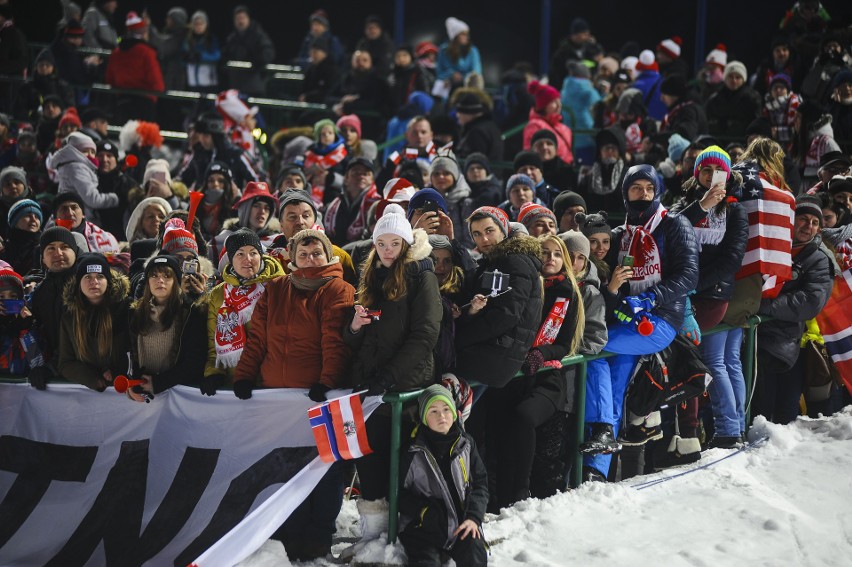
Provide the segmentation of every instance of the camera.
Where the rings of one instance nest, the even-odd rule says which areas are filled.
[[[184,274],[193,274],[197,273],[198,264],[198,260],[187,260],[183,262],[182,270]]]

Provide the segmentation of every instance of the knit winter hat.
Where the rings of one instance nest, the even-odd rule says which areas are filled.
[[[560,94],[558,90],[549,85],[544,85],[535,80],[529,83],[527,88],[529,93],[535,97],[535,109],[541,113],[549,103],[560,98]]]
[[[391,178],[385,185],[382,191],[383,198],[387,201],[396,203],[409,202],[416,191],[412,184],[407,179],[401,178]]]
[[[829,193],[833,196],[841,192],[845,192],[852,193],[852,176],[836,175],[829,180],[827,188]]]
[[[530,165],[534,166],[541,170],[543,167],[543,163],[541,157],[536,152],[530,151],[521,151],[515,157],[513,163],[513,171],[517,172],[522,167]]]
[[[312,229],[305,229],[296,233],[289,241],[287,247],[291,259],[295,258],[297,248],[300,243],[307,239],[315,239],[320,242],[324,250],[328,262],[332,261],[334,254],[332,244],[324,232]],[[294,264],[295,266],[295,260],[292,260]]]
[[[282,167],[275,182],[275,188],[278,189],[285,178],[290,175],[295,175],[301,178],[302,182],[303,188],[308,188],[309,186],[304,170],[299,166],[294,164]]]
[[[400,237],[410,245],[414,242],[413,232],[410,224],[402,207],[395,203],[391,203],[386,207],[382,216],[377,222],[372,237],[374,244],[378,243],[378,238],[385,235],[395,235]]]
[[[433,188],[424,188],[414,193],[414,194],[409,201],[407,218],[410,220],[416,210],[422,208],[427,201],[435,201],[442,212],[443,211],[446,215],[447,211],[446,201],[443,196]]]
[[[611,235],[612,228],[608,223],[608,215],[604,210],[597,213],[592,213],[588,214],[582,213],[577,213],[574,220],[578,223],[580,230],[587,238],[594,234],[605,233]]]
[[[102,152],[106,152],[112,154],[117,161],[119,158],[119,149],[117,144],[107,139],[102,139],[96,143],[96,154],[100,154]]]
[[[360,119],[357,115],[353,114],[348,114],[340,117],[336,123],[336,126],[339,132],[344,126],[353,128],[357,133],[360,140],[362,133],[362,124]]]
[[[535,182],[528,176],[524,174],[513,174],[508,180],[506,186],[506,197],[508,200],[512,188],[517,185],[524,185],[530,188],[534,193],[535,189]]]
[[[189,252],[198,257],[198,246],[194,236],[190,231],[186,229],[184,222],[178,218],[172,218],[165,223],[165,228],[162,241],[162,250],[169,254],[173,255],[182,252]]]
[[[313,211],[315,222],[318,218],[318,213],[316,204],[306,190],[290,189],[281,194],[278,215],[279,219],[283,213],[286,207],[293,204],[304,203],[309,205]]]
[[[683,154],[690,144],[690,141],[677,133],[673,133],[669,138],[667,151],[670,159],[675,162],[679,162],[682,158]]]
[[[693,175],[697,178],[701,168],[707,165],[716,165],[721,167],[729,176],[731,171],[731,162],[729,154],[719,146],[714,145],[707,148],[700,153],[696,158]]]
[[[9,227],[14,229],[20,219],[29,214],[34,213],[38,218],[41,224],[43,221],[43,214],[40,206],[36,201],[29,199],[24,199],[14,203],[9,210],[7,217]]]
[[[207,183],[207,179],[213,174],[219,174],[225,177],[225,181],[224,186],[226,191],[232,181],[232,173],[229,167],[225,162],[219,161],[212,161],[209,165],[205,173],[204,182],[204,186],[201,190],[206,189]]]
[[[84,203],[81,196],[77,193],[72,191],[59,192],[52,202],[52,206],[54,211],[58,210],[62,204],[70,201],[78,204],[82,210],[84,207]]]
[[[170,267],[175,274],[176,281],[182,279],[182,264],[178,257],[162,251],[160,253],[149,260],[145,265],[144,275],[146,280],[150,277],[154,269],[160,267]]]
[[[92,138],[80,132],[73,132],[65,138],[66,144],[73,147],[82,153],[86,150],[96,151],[97,149],[96,145]]]
[[[552,142],[554,146],[558,147],[558,140],[556,134],[551,130],[546,128],[542,128],[534,133],[531,138],[530,145],[533,149],[536,143],[541,140],[548,140]]]
[[[72,106],[67,109],[60,118],[59,125],[60,128],[68,124],[76,125],[78,129],[82,127],[82,123],[75,107]]]
[[[151,159],[146,166],[143,176],[142,186],[145,186],[152,177],[155,172],[160,172],[164,174],[165,178],[165,182],[167,185],[171,185],[172,181],[169,164],[165,159]]]
[[[665,39],[657,45],[657,49],[667,55],[672,59],[676,59],[680,57],[681,53],[681,47],[684,41],[678,36],[672,36],[674,37]]]
[[[686,78],[681,75],[676,74],[665,78],[660,85],[660,92],[663,94],[679,98],[683,98],[687,93],[687,85]]]
[[[136,32],[140,32],[147,27],[144,19],[140,17],[138,13],[134,11],[127,12],[125,23],[126,31]]]
[[[654,54],[652,51],[646,49],[641,52],[635,68],[637,72],[648,71],[660,71]]]
[[[0,188],[9,181],[16,180],[27,186],[26,171],[20,167],[12,166],[6,166],[0,173]]]
[[[453,251],[452,243],[447,236],[440,234],[433,234],[429,236],[429,243],[433,250],[443,249]]]
[[[328,119],[323,119],[318,121],[314,124],[313,131],[313,138],[315,142],[319,142],[322,129],[327,126],[332,128],[333,134],[334,132],[335,140],[339,135],[339,131],[337,126],[332,120]]]
[[[576,206],[582,206],[584,210],[587,210],[587,205],[583,197],[577,193],[569,190],[566,190],[561,192],[555,197],[552,205],[552,209],[557,219],[557,223],[561,219],[567,209]]]
[[[54,66],[55,68],[55,59],[51,50],[46,48],[39,52],[35,60],[36,66],[40,62],[44,61]]]
[[[712,50],[709,53],[705,59],[705,63],[713,64],[723,69],[727,64],[727,55],[726,46],[720,43]]]
[[[569,29],[569,34],[573,35],[590,31],[590,26],[587,20],[581,17],[577,17],[572,20]]]
[[[432,162],[430,169],[430,177],[436,171],[445,171],[450,173],[457,182],[460,177],[460,171],[458,162],[454,159],[448,156],[437,156]]]
[[[44,231],[41,235],[39,241],[40,247],[42,251],[50,244],[53,242],[61,242],[69,246],[74,252],[77,257],[84,251],[78,246],[78,243],[73,233],[64,227],[58,226],[54,226]]]
[[[330,27],[330,23],[327,12],[323,9],[318,9],[310,14],[309,18],[309,22],[317,21],[323,25],[327,28]]]
[[[469,26],[463,21],[454,17],[448,17],[445,22],[448,38],[449,36],[450,41],[454,40],[459,34],[465,32],[469,33]]]
[[[241,228],[227,237],[225,241],[225,248],[229,263],[233,263],[233,258],[236,252],[241,248],[245,246],[252,246],[262,255],[263,249],[260,239],[256,233],[246,228]]]
[[[427,425],[426,416],[429,409],[435,402],[440,401],[445,402],[452,412],[454,422],[458,419],[457,409],[451,393],[443,386],[439,384],[433,384],[424,390],[418,398],[418,404],[420,420],[422,424]]]
[[[792,82],[790,76],[784,73],[778,73],[773,75],[770,81],[769,86],[770,90],[775,83],[780,82],[784,84],[788,90],[792,90]]]
[[[18,294],[19,298],[23,298],[23,279],[21,275],[9,268],[0,269],[0,290],[11,289],[15,290]]]
[[[584,255],[587,259],[590,255],[590,242],[587,236],[581,232],[573,230],[569,230],[558,235],[559,238],[562,239],[566,246],[567,251],[574,254],[580,253]]]
[[[816,216],[819,220],[821,227],[824,221],[820,199],[814,195],[801,195],[796,200],[795,216],[806,214]]]
[[[538,204],[530,202],[523,205],[520,209],[517,220],[521,223],[529,230],[539,218],[551,218],[558,226],[558,222],[555,215],[550,209]]]
[[[509,226],[509,219],[504,210],[497,207],[489,206],[483,206],[473,211],[473,212],[467,220],[469,232],[471,227],[471,218],[478,215],[483,215],[492,219],[497,226],[502,230],[504,237],[508,237],[510,233]]]
[[[86,253],[79,257],[76,272],[76,284],[78,288],[81,281],[86,274],[93,273],[103,274],[107,278],[108,285],[111,284],[112,276],[109,263],[104,255],[99,253]]]
[[[467,172],[468,168],[473,164],[478,164],[490,175],[492,171],[488,157],[484,154],[479,152],[475,152],[468,155],[465,159],[465,171]]]
[[[725,66],[723,76],[726,80],[730,74],[735,73],[739,74],[745,81],[748,77],[747,69],[743,63],[739,61],[732,61]]]

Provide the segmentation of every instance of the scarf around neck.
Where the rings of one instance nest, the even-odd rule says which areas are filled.
[[[627,254],[634,257],[633,276],[629,281],[630,293],[634,295],[641,293],[661,280],[661,256],[659,248],[652,234],[667,214],[667,209],[660,204],[657,209],[648,221],[643,225],[630,225],[625,222],[618,258],[619,265]]]
[[[231,368],[236,367],[246,342],[247,335],[245,325],[250,319],[256,304],[265,290],[265,284],[257,283],[246,285],[234,286],[226,282],[223,287],[224,300],[217,312],[215,339],[216,360],[215,367],[220,368]]]

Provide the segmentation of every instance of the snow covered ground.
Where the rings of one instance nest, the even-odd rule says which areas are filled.
[[[610,484],[588,483],[578,489],[543,500],[530,499],[485,520],[484,531],[492,546],[490,564],[497,566],[602,566],[656,564],[670,566],[797,566],[852,565],[852,405],[833,417],[813,420],[803,417],[789,426],[778,426],[758,417],[748,437],[755,445],[741,452],[717,449],[704,452],[700,461],[690,466]],[[269,567],[289,564],[282,545],[271,540],[240,565],[244,567]],[[358,558],[373,563],[405,564],[401,547],[389,547],[375,543]],[[351,542],[357,536],[357,513],[352,502],[346,503],[338,521],[339,537]],[[333,564],[321,559],[308,565],[324,566]],[[337,554],[347,543],[339,543],[333,550]]]

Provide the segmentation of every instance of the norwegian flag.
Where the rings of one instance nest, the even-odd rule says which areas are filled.
[[[352,394],[325,402],[308,410],[308,415],[321,460],[325,462],[333,462],[342,459],[346,460],[355,459],[373,452],[369,445],[366,434],[365,423],[361,402],[358,394]]]
[[[843,271],[835,280],[832,294],[822,311],[817,315],[816,319],[827,350],[847,390],[852,394],[852,269]]]
[[[790,193],[774,186],[765,179],[756,162],[737,163],[732,169],[739,172],[744,180],[740,202],[747,212],[749,221],[749,236],[742,266],[735,278],[740,279],[759,273],[763,276],[762,297],[767,298],[777,297],[784,283],[792,278],[792,236],[795,213],[795,197]]]

